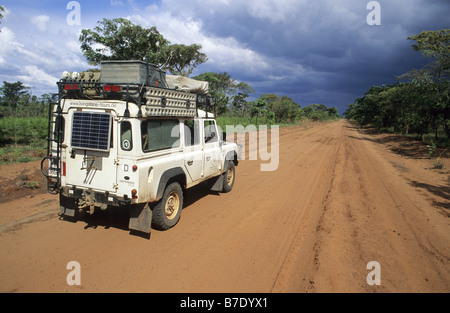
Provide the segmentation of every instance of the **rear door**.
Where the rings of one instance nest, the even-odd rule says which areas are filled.
[[[219,136],[215,120],[204,120],[204,132],[203,141],[204,147],[203,151],[204,161],[203,165],[204,173],[204,178],[215,176],[220,174],[221,170],[221,153]]]
[[[202,135],[200,126],[201,121],[197,119],[193,120],[188,120],[184,121],[184,164],[187,171],[193,183],[199,180],[204,176],[203,169],[203,164],[204,156],[202,140],[201,141]]]
[[[116,191],[117,185],[117,156],[118,152],[117,141],[117,128],[116,115],[114,111],[101,111],[71,110],[69,113],[70,132],[68,134],[68,146],[66,158],[66,167],[65,171],[66,179],[66,184],[95,190],[112,192]]]

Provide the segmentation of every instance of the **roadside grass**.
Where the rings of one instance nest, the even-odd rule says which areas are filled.
[[[0,165],[8,164],[19,163],[24,163],[39,160],[45,156],[46,152],[46,140],[39,143],[35,143],[31,145],[17,145],[11,144],[0,148]]]
[[[0,164],[23,163],[37,160],[42,158],[45,154],[47,141],[46,141],[48,125],[48,119],[43,117],[5,117],[0,119]]]
[[[424,134],[420,136],[416,134],[407,134],[397,131],[392,127],[388,128],[383,128],[379,129],[379,133],[386,133],[399,135],[408,138],[413,139],[417,141],[420,141],[428,145],[433,145],[436,147],[445,148],[450,147],[450,137],[449,139],[441,128],[437,133],[437,139],[435,133],[431,132]]]
[[[434,160],[433,164],[433,168],[436,169],[444,169],[444,163],[440,160]]]
[[[389,134],[389,137],[378,142],[387,143],[391,150],[399,154],[414,157],[427,158],[432,165],[432,169],[443,170],[447,168],[446,164],[448,164],[447,161],[450,156],[450,138],[447,137],[443,130],[438,130],[436,139],[436,133],[432,132],[420,136],[416,134],[405,134],[397,131],[392,128],[384,128],[378,129],[371,126],[365,126],[363,127],[359,127],[360,130],[377,134]],[[352,121],[349,121],[356,126],[358,125]]]
[[[239,117],[233,116],[231,117],[225,116],[216,118],[218,126],[223,130],[221,131],[226,131],[226,126],[229,125],[233,126],[242,125],[244,128],[250,125],[254,125],[258,130],[260,126],[266,126],[269,128],[272,126],[277,125],[280,127],[290,127],[300,125],[302,125],[308,128],[314,123],[320,122],[324,123],[337,121],[339,119],[330,119],[318,121],[306,118],[293,121],[285,121],[280,123],[276,123],[272,120],[268,119],[264,117],[258,119],[254,118],[246,117]]]

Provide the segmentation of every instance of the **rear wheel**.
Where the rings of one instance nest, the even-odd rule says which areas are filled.
[[[176,225],[180,218],[181,213],[183,206],[183,194],[181,186],[175,182],[167,186],[164,192],[163,197],[157,205],[153,209],[152,223],[154,228],[162,230],[167,230],[172,227]]]
[[[235,179],[235,165],[233,161],[229,161],[227,166],[227,170],[222,174],[223,176],[223,192],[225,192],[226,193],[231,191],[233,187]]]

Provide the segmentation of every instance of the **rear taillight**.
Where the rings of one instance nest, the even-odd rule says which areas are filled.
[[[64,88],[66,89],[64,90],[79,90],[79,84],[65,84]]]
[[[104,91],[109,92],[119,92],[121,91],[121,87],[118,85],[104,85]]]

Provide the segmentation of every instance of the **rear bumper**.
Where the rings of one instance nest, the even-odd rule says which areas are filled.
[[[120,197],[114,194],[107,192],[97,191],[90,189],[84,189],[72,187],[63,187],[61,190],[61,195],[67,198],[76,199],[79,206],[92,206],[90,205],[99,206],[119,206],[128,205],[132,203],[132,199],[126,196]]]

